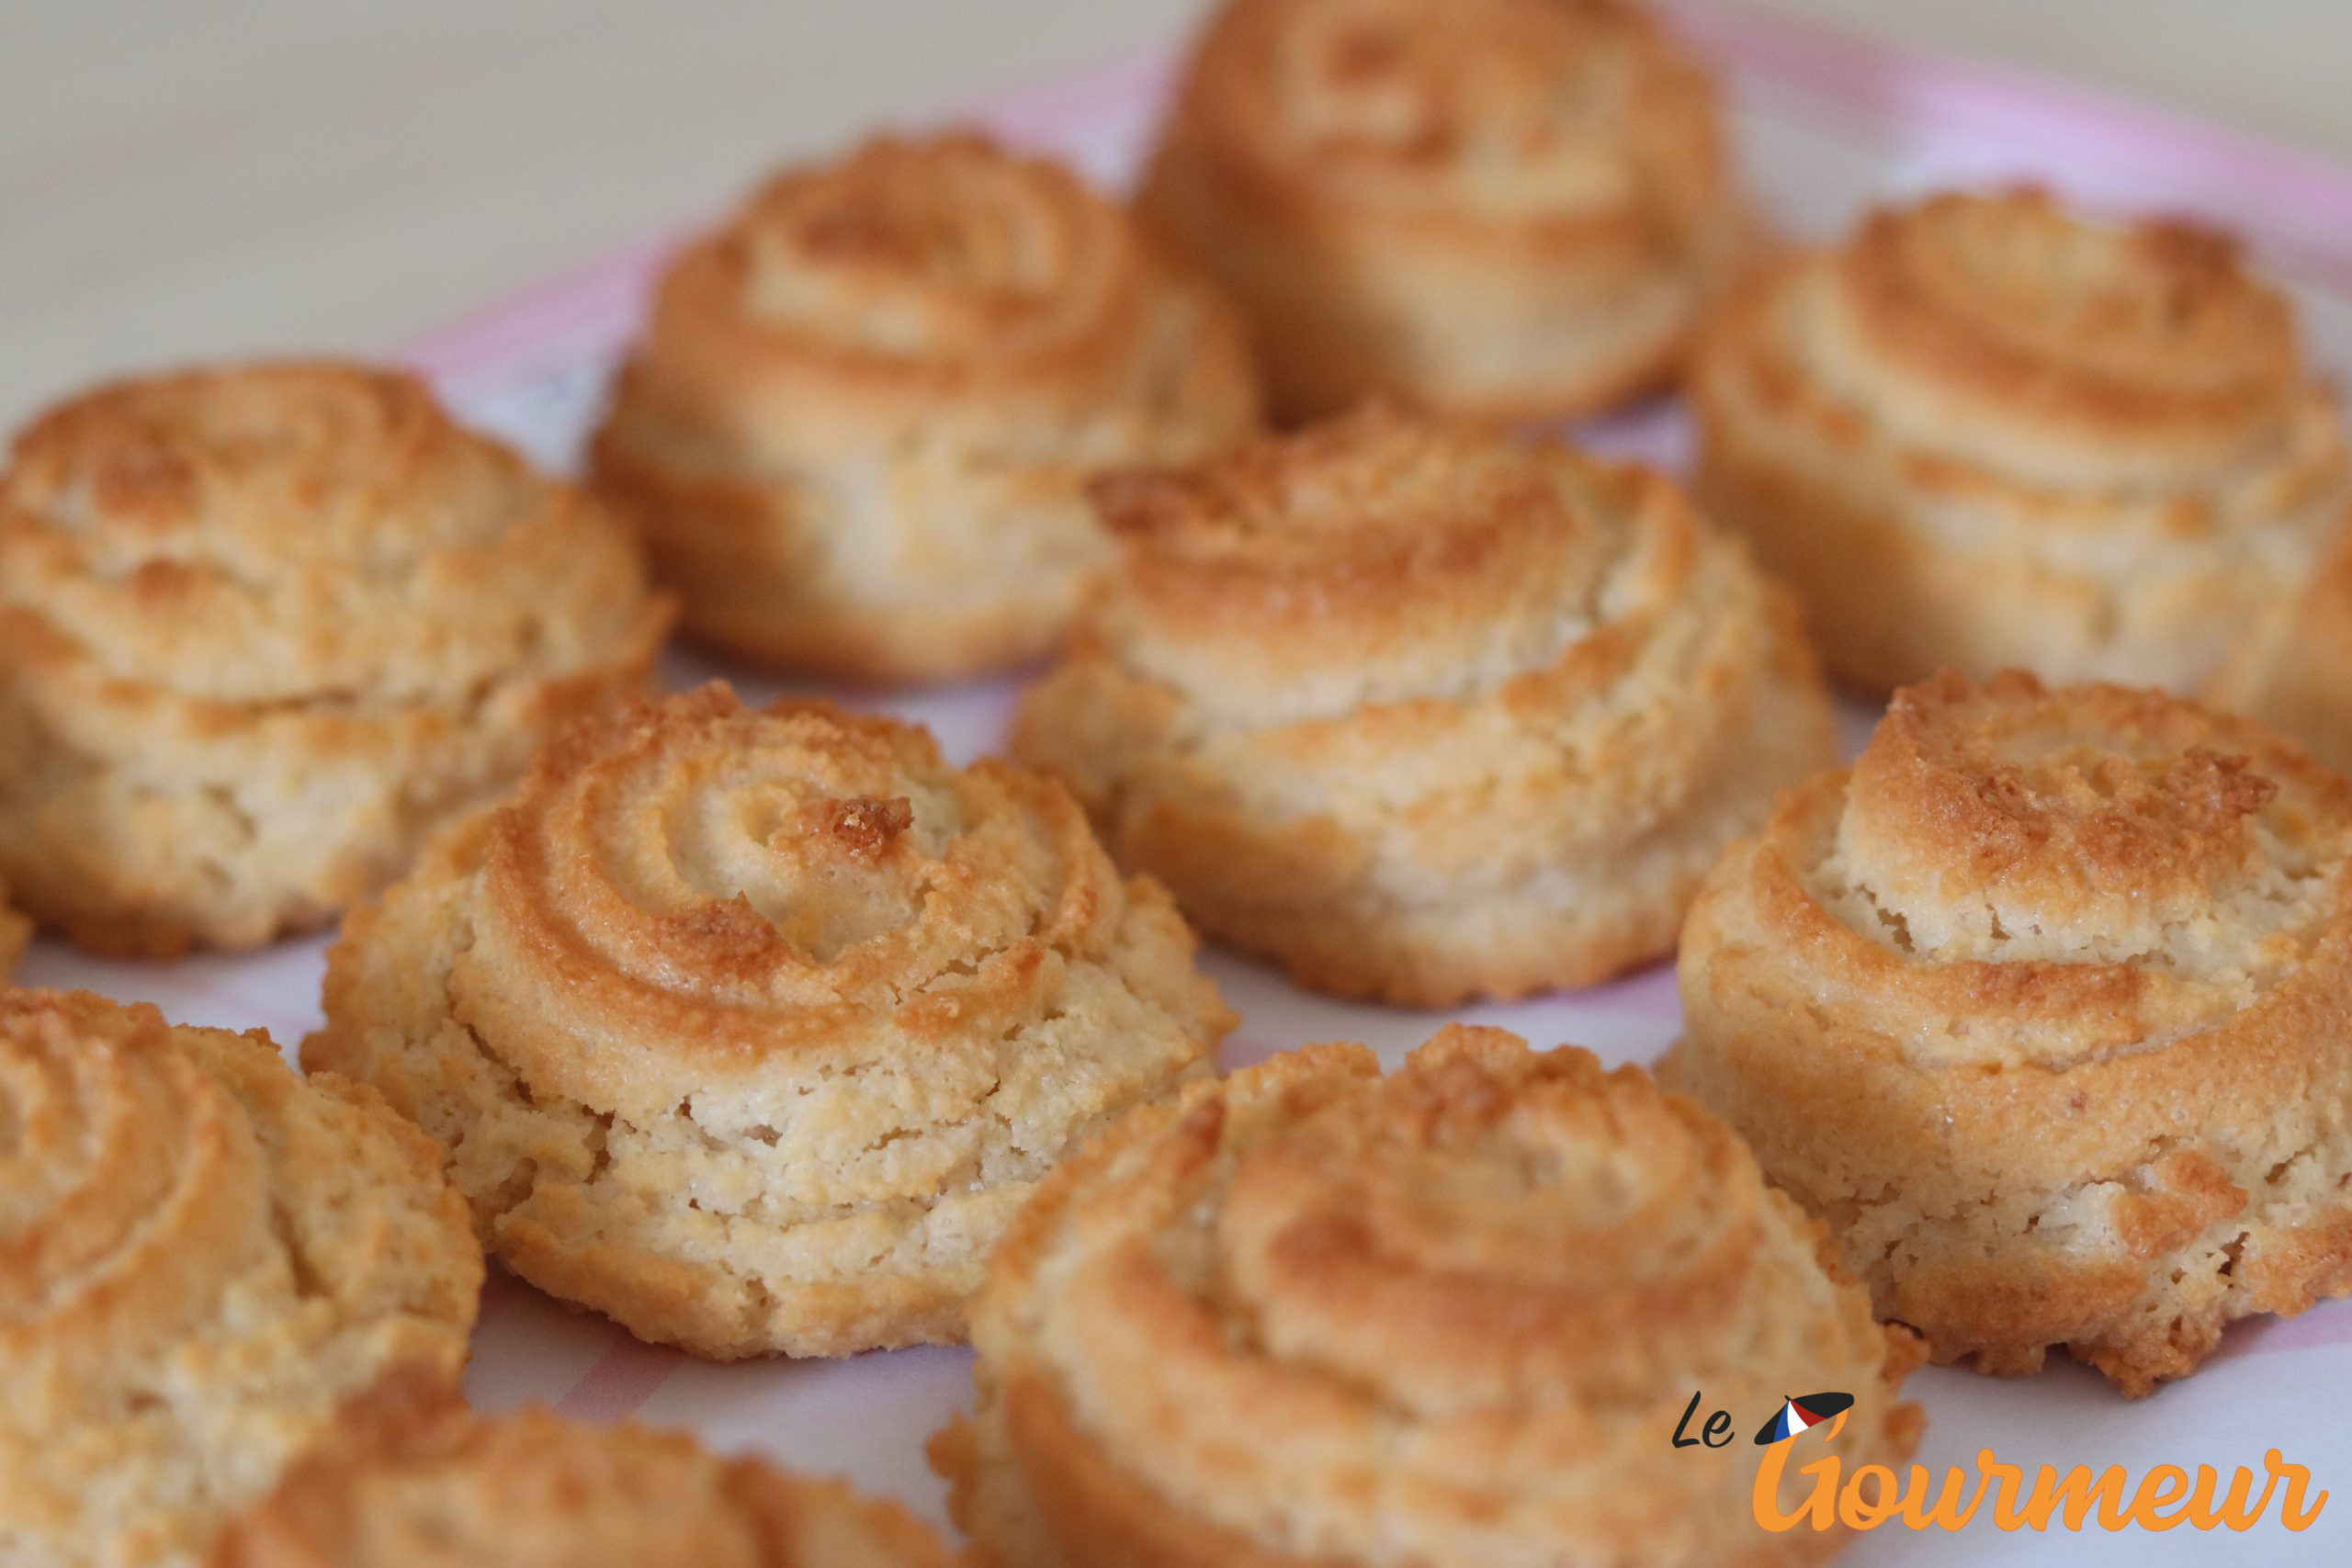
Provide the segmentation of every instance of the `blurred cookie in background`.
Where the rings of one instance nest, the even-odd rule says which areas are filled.
[[[1944,194],[1872,213],[1843,244],[1783,262],[1744,288],[1706,337],[1690,385],[1702,437],[1694,493],[1713,519],[1747,536],[1763,563],[1797,591],[1833,677],[1873,694],[1952,669],[1980,679],[2014,666],[2054,681],[2104,680],[2193,692],[2273,605],[2301,591],[2325,540],[2352,507],[2352,469],[2335,399],[2307,362],[2290,301],[2248,270],[2229,237],[2183,222],[2097,220],[2036,191]]]
[[[2348,521],[2307,589],[2277,604],[2236,649],[2206,694],[2220,705],[2245,713],[2307,745],[2320,760],[2339,772],[2352,774],[2352,520]]]
[[[645,686],[669,620],[626,527],[574,487],[542,477],[509,446],[457,426],[416,377],[343,363],[277,363],[185,372],[117,383],[58,405],[17,434],[0,484],[0,867],[21,908],[81,945],[104,953],[169,956],[195,945],[243,949],[322,924],[408,867],[429,831],[510,785],[532,751],[567,722]]]
[[[1051,650],[1109,553],[1082,496],[1086,478],[1105,466],[1187,460],[1216,450],[1257,426],[1258,391],[1238,320],[1193,269],[1148,235],[1128,211],[1058,164],[956,134],[874,140],[836,159],[782,171],[718,230],[689,243],[668,269],[593,449],[595,484],[640,527],[661,575],[683,594],[686,631],[727,652],[772,668],[873,682],[943,680],[1015,665]]]
[[[1138,197],[1140,209],[1183,240],[1249,317],[1275,412],[1288,422],[1333,412],[1375,392],[1433,412],[1520,420],[1591,413],[1666,387],[1679,376],[1698,319],[1759,247],[1712,79],[1645,9],[1616,0],[1235,0],[1216,11],[1185,67]]]

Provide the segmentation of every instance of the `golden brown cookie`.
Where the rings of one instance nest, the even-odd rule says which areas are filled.
[[[898,1505],[859,1496],[841,1483],[792,1476],[753,1458],[721,1459],[686,1435],[628,1425],[591,1427],[536,1408],[503,1416],[478,1416],[437,1378],[398,1374],[350,1405],[329,1438],[289,1470],[274,1495],[223,1529],[206,1568],[950,1568],[951,1559],[935,1536]]]
[[[1980,678],[2014,665],[2054,680],[2115,680],[2185,692],[2207,679],[2256,616],[2303,581],[2325,535],[2352,502],[2352,472],[2335,400],[2306,363],[2289,300],[2247,272],[2229,238],[2177,222],[2109,225],[2027,190],[1998,195],[1948,194],[1872,214],[1842,247],[1790,260],[1747,286],[1709,333],[1690,386],[1702,434],[1696,497],[1710,515],[1748,536],[1764,565],[1798,589],[1832,675],[1874,693],[1953,668]]]
[[[1679,373],[1696,320],[1753,249],[1753,231],[1730,162],[1713,83],[1644,10],[1618,0],[1232,0],[1217,12],[1194,51],[1149,167],[1138,204],[1185,241],[1249,317],[1276,412],[1291,420],[1335,412],[1374,391],[1437,411],[1514,419],[1589,412],[1659,387]]]
[[[331,1075],[298,1078],[265,1035],[168,1026],[152,1006],[120,1007],[90,995],[0,991],[0,1561],[17,1568],[181,1568],[194,1562],[225,1514],[268,1492],[289,1459],[327,1429],[338,1406],[395,1365],[416,1362],[451,1377],[463,1363],[483,1275],[481,1256],[431,1140],[390,1112],[375,1093]]]
[[[1018,756],[1066,776],[1123,863],[1159,877],[1205,935],[1282,963],[1302,985],[1419,1006],[1586,984],[1670,952],[1686,902],[1723,847],[1761,823],[1775,794],[1833,759],[1829,705],[1789,604],[1660,477],[1463,424],[1431,423],[1374,408],[1191,470],[1125,475],[1097,489],[1124,567],[1061,664],[1025,700],[1013,742]]]
[[[1232,1020],[1193,963],[1193,941],[1164,893],[1147,880],[1123,881],[1059,784],[992,761],[953,768],[920,728],[804,701],[752,712],[717,686],[584,724],[537,760],[513,800],[441,839],[414,874],[350,919],[328,962],[325,1029],[305,1045],[305,1061],[370,1082],[448,1146],[450,1169],[492,1252],[541,1289],[606,1313],[637,1335],[712,1357],[825,1355],[964,1337],[964,1303],[1009,1215],[1047,1168],[1111,1116],[1201,1072]]]
[[[17,435],[0,489],[0,864],[22,909],[104,953],[171,954],[195,942],[242,948],[321,923],[405,868],[432,828],[509,784],[532,750],[564,722],[643,684],[667,622],[667,606],[650,598],[628,530],[571,487],[548,481],[508,447],[455,426],[416,378],[345,365],[283,363],[169,375],[108,386],[55,407]]]
[[[878,139],[835,161],[783,171],[719,229],[686,247],[662,280],[645,337],[625,368],[594,456],[598,486],[639,522],[661,573],[683,592],[686,629],[732,653],[776,666],[871,681],[944,679],[1023,661],[1052,648],[1107,553],[1082,499],[1085,477],[1110,464],[1183,460],[1216,449],[1257,424],[1256,383],[1237,320],[1197,277],[1146,235],[1130,214],[1054,162],[1010,153],[970,133]]]
[[[2265,615],[2233,652],[2207,695],[2219,705],[2247,714],[2310,747],[2321,761],[2341,773],[2352,773],[2352,521],[2348,521],[2312,581],[2302,592],[2282,600]]]
[[[2352,786],[2261,727],[2153,693],[2093,685],[2052,689],[2015,672],[1979,686],[1954,676],[1901,692],[1855,768],[1828,773],[1787,796],[1764,832],[1729,853],[1693,908],[1679,958],[1687,1032],[1660,1074],[1736,1126],[1774,1181],[1829,1223],[1883,1315],[1918,1327],[1940,1361],[1971,1356],[1985,1372],[2030,1373],[2062,1346],[2135,1396],[2197,1368],[2233,1318],[2299,1311],[2352,1283]]]
[[[1581,1049],[1537,1053],[1500,1031],[1449,1026],[1386,1078],[1362,1046],[1311,1046],[1131,1114],[1048,1179],[1012,1229],[973,1312],[978,1412],[933,1440],[955,1512],[988,1568],[1748,1568],[1821,1562],[1844,1543],[1842,1532],[1766,1534],[1751,1511],[1757,1449],[1747,1435],[1793,1393],[1842,1391],[1856,1403],[1827,1441],[1847,1465],[1899,1463],[1913,1449],[1922,1418],[1894,1393],[1919,1356],[1912,1336],[1873,1323],[1865,1292],[1828,1261],[1820,1229],[1770,1188],[1732,1131],[1632,1066],[1607,1073]],[[1744,1423],[1736,1445],[1676,1449],[1671,1440],[1695,1389]],[[1790,1471],[1784,1506],[1812,1483]]]

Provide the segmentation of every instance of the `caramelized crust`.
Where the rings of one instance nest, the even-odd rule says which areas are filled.
[[[719,1459],[689,1436],[628,1425],[589,1427],[536,1407],[496,1418],[474,1415],[439,1378],[407,1369],[350,1404],[329,1436],[290,1470],[273,1495],[232,1523],[214,1544],[206,1568],[950,1568],[951,1558],[931,1532],[897,1505],[862,1497],[839,1483],[791,1476],[752,1458]]]
[[[1193,938],[1156,885],[1121,879],[1063,788],[995,761],[954,769],[921,728],[809,701],[750,711],[717,686],[585,723],[537,759],[513,800],[447,834],[412,877],[353,917],[329,957],[325,1029],[305,1045],[305,1061],[367,1079],[443,1142],[486,1244],[516,1272],[555,1294],[605,1311],[636,1334],[711,1356],[825,1355],[962,1337],[963,1304],[1004,1221],[1048,1166],[1108,1117],[1200,1071],[1232,1020],[1193,964]]]
[[[1158,249],[1128,214],[1060,166],[959,134],[920,140],[878,138],[836,162],[782,172],[718,230],[687,246],[662,281],[645,338],[622,373],[613,409],[594,446],[598,485],[639,522],[661,571],[684,592],[687,629],[747,659],[863,680],[933,679],[1017,662],[1050,649],[1106,554],[1080,495],[1086,476],[1109,464],[1183,460],[1217,448],[1256,424],[1256,387],[1237,321],[1197,278]]]
[[[1147,176],[1139,204],[1186,241],[1249,315],[1277,413],[1293,419],[1331,412],[1374,390],[1440,411],[1521,419],[1590,412],[1653,389],[1678,372],[1694,319],[1751,248],[1751,230],[1731,171],[1712,84],[1643,10],[1613,0],[1231,0],[1212,19],[1191,61]]]
[[[1949,194],[1873,214],[1842,249],[1788,260],[1746,288],[1713,329],[1692,380],[1702,435],[1698,494],[1709,513],[1749,535],[1764,562],[1802,592],[1834,675],[1879,692],[1951,666],[1979,677],[2015,664],[2056,680],[2112,679],[2184,691],[2204,681],[2256,616],[2302,581],[2326,532],[2352,502],[2352,473],[2333,399],[2304,363],[2290,303],[2245,271],[2232,241],[2182,223],[2097,224],[2031,191],[1991,196]]]
[[[667,625],[624,527],[572,488],[542,479],[509,448],[456,426],[413,376],[337,364],[275,364],[165,376],[109,386],[56,407],[18,434],[0,486],[0,864],[24,909],[98,952],[170,954],[196,942],[243,948],[322,922],[406,866],[431,829],[510,783],[533,748],[564,723],[643,684]]]
[[[1955,676],[1902,692],[1858,764],[1790,794],[1763,834],[1729,853],[1693,908],[1680,955],[1687,1032],[1662,1073],[1739,1127],[1773,1179],[1832,1224],[1883,1315],[1918,1326],[1939,1360],[1970,1356],[1987,1372],[2031,1372],[2062,1346],[2134,1395],[2196,1368],[2233,1317],[2297,1311],[2352,1283],[2352,1066],[2341,1049],[2352,1001],[2352,787],[2266,729],[2152,693],[2095,686],[2053,689],[2009,673],[1979,687]]]
[[[2217,705],[2249,715],[2309,746],[2323,761],[2342,773],[2352,773],[2352,518],[2348,520],[2315,576],[2303,592],[2279,602],[2234,651],[2208,694]]]
[[[1376,407],[1191,470],[1125,474],[1097,487],[1124,565],[1062,664],[1028,696],[1015,731],[1015,752],[1068,778],[1123,861],[1159,877],[1208,935],[1281,962],[1305,985],[1419,1006],[1588,983],[1669,951],[1686,901],[1721,848],[1761,821],[1775,790],[1828,761],[1832,744],[1826,701],[1790,609],[1732,543],[1707,531],[1663,479],[1470,426],[1415,420]]]
[[[1539,1054],[1499,1031],[1449,1026],[1387,1078],[1362,1046],[1310,1046],[1129,1116],[1046,1181],[999,1251],[974,1314],[978,1411],[933,1440],[956,1515],[985,1562],[1006,1568],[1329,1568],[1408,1562],[1426,1568],[1560,1568],[1638,1561],[1654,1568],[1816,1562],[1844,1544],[1839,1533],[1769,1536],[1753,1521],[1751,1447],[1675,1450],[1669,1440],[1694,1387],[1744,1422],[1760,1422],[1792,1389],[1849,1391],[1857,1404],[1829,1441],[1847,1465],[1901,1462],[1921,1425],[1894,1390],[1918,1359],[1909,1335],[1873,1324],[1864,1292],[1826,1262],[1822,1235],[1762,1178],[1731,1131],[1631,1067],[1610,1073],[1577,1048]]]
[[[192,1562],[223,1515],[269,1489],[288,1459],[326,1428],[337,1405],[395,1364],[414,1361],[451,1377],[462,1364],[482,1278],[482,1260],[431,1143],[367,1090],[327,1074],[304,1082],[284,1066],[266,1035],[169,1027],[152,1007],[121,1008],[88,995],[20,990],[0,994],[0,1560],[62,1568],[174,1568]]]

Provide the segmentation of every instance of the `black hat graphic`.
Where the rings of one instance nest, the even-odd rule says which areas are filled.
[[[1855,1404],[1852,1396],[1843,1393],[1825,1392],[1794,1398],[1786,1398],[1781,1408],[1757,1434],[1755,1443],[1760,1446],[1781,1441],[1848,1410]]]

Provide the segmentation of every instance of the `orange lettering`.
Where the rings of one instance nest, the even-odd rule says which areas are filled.
[[[2245,1505],[2253,1476],[2245,1467],[2236,1467],[2229,1492],[2218,1510],[2211,1505],[2212,1491],[2218,1481],[2218,1472],[2210,1465],[2198,1466],[2197,1483],[2188,1505],[2188,1516],[2193,1528],[2205,1531],[2222,1526],[2242,1533],[2252,1527],[2266,1510],[2277,1481],[2275,1473],[2267,1479],[2260,1497],[2249,1508]]]
[[[2304,1466],[2284,1462],[2280,1450],[2274,1449],[2267,1451],[2265,1457],[2266,1468],[2274,1478],[2287,1481],[2287,1490],[2281,1500],[2281,1521],[2290,1531],[2302,1531],[2317,1519],[2329,1494],[2322,1490],[2313,1500],[2308,1513],[2301,1509],[2301,1501],[2310,1479],[2310,1471]]]
[[[2151,1470],[2143,1479],[2131,1509],[2132,1519],[2147,1531],[2164,1531],[2186,1521],[2187,1512],[2185,1507],[2167,1516],[2162,1510],[2186,1497],[2190,1490],[2187,1472],[2178,1466],[2160,1465]]]
[[[1965,1508],[1958,1506],[1968,1487],[1967,1472],[1956,1467],[1947,1471],[1943,1487],[1931,1509],[1925,1507],[1931,1478],[1925,1467],[1914,1464],[1910,1468],[1910,1484],[1904,1502],[1904,1521],[1909,1529],[1923,1530],[1933,1525],[1948,1531],[1958,1531],[1971,1520],[1982,1497],[1984,1483],[1980,1479],[1976,1495],[1968,1498]]]
[[[1871,1463],[1861,1467],[1847,1481],[1838,1497],[1838,1517],[1848,1528],[1857,1531],[1867,1531],[1898,1512],[1901,1506],[1896,1478],[1890,1468]],[[1874,1502],[1865,1502],[1862,1497],[1862,1483],[1875,1479],[1877,1495]]]
[[[2319,1490],[2304,1506],[2312,1477],[2308,1467],[2288,1462],[2277,1448],[2265,1452],[2266,1480],[2258,1495],[2252,1495],[2254,1474],[2245,1467],[2234,1468],[2226,1495],[2214,1500],[2222,1480],[2216,1466],[2199,1464],[2193,1481],[2182,1466],[2160,1465],[2146,1472],[2134,1491],[2122,1465],[2098,1471],[2078,1463],[2062,1474],[2052,1464],[2039,1467],[2031,1490],[2020,1500],[2024,1472],[1984,1448],[1976,1456],[1979,1478],[1972,1496],[1965,1470],[1948,1469],[1939,1492],[1927,1467],[1912,1464],[1905,1486],[1889,1466],[1863,1465],[1841,1484],[1841,1461],[1831,1452],[1797,1472],[1813,1480],[1811,1492],[1793,1512],[1780,1508],[1789,1453],[1793,1442],[1770,1444],[1758,1470],[1751,1505],[1759,1526],[1777,1534],[1804,1525],[1823,1532],[1838,1525],[1863,1533],[1896,1517],[1909,1529],[1958,1531],[1972,1522],[1990,1492],[1995,1529],[2047,1530],[2058,1519],[2067,1530],[2081,1531],[2095,1513],[2099,1529],[2117,1532],[2133,1526],[2157,1533],[2187,1524],[2203,1532],[2223,1528],[2244,1533],[2260,1521],[2283,1481],[2279,1519],[2289,1531],[2304,1531],[2321,1516],[2330,1494]]]
[[[2053,1466],[2041,1466],[2034,1488],[2022,1511],[2024,1522],[2039,1532],[2046,1529],[2053,1510],[2062,1507],[2066,1529],[2079,1531],[2096,1499],[2101,1529],[2120,1531],[2132,1517],[2124,1499],[2129,1482],[2121,1466],[2112,1465],[2095,1478],[2087,1466],[2076,1465],[2060,1481]]]
[[[1996,1486],[1995,1476],[2000,1477],[1995,1491],[1993,1518],[1996,1529],[2005,1531],[2013,1531],[2020,1528],[2023,1520],[2017,1511],[2018,1491],[2022,1482],[2022,1472],[2018,1467],[1999,1462],[1991,1449],[1980,1450],[1976,1462],[1987,1486]]]
[[[1812,1495],[1795,1512],[1783,1514],[1779,1506],[1785,1461],[1794,1442],[1785,1440],[1770,1445],[1758,1467],[1751,1498],[1752,1510],[1757,1522],[1767,1530],[1779,1534],[1806,1521],[1815,1530],[1827,1530],[1835,1525],[1841,1461],[1834,1452],[1800,1469],[1800,1474],[1816,1477]]]

